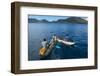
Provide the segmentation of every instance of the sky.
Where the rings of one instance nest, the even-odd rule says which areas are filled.
[[[59,19],[65,19],[69,17],[70,16],[54,16],[42,15],[28,15],[28,18],[34,18],[40,20],[45,19],[49,21],[55,21]],[[87,17],[83,17],[81,18],[85,18]]]

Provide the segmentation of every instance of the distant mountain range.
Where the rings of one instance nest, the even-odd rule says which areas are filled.
[[[30,23],[74,23],[83,24],[87,24],[88,22],[88,21],[80,17],[68,17],[70,18],[63,19],[59,19],[55,21],[49,21],[45,19],[40,20],[33,18],[29,18],[28,21]]]

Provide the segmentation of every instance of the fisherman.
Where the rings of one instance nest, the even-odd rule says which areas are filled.
[[[46,38],[44,38],[41,44],[42,44],[42,47],[45,48],[47,47],[47,42]]]
[[[47,41],[45,37],[42,42],[41,41],[42,47],[40,50],[40,55],[44,55],[45,51],[46,53],[47,47]]]
[[[52,37],[52,39],[49,44],[49,45],[56,41],[57,39],[56,35],[54,34]]]

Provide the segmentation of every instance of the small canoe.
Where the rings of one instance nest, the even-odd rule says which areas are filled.
[[[50,44],[46,47],[48,48],[42,49],[44,48],[40,49],[39,54],[41,58],[43,58],[49,55],[52,50],[55,46],[57,42],[58,41],[54,41],[50,42]]]
[[[57,42],[63,43],[64,44],[68,46],[74,45],[75,43],[76,42],[69,41],[62,39],[61,39],[57,37],[53,38],[55,39],[52,38],[48,46],[46,47],[48,48],[41,48],[39,52],[40,58],[43,58],[47,56],[51,53],[53,48],[56,46]]]

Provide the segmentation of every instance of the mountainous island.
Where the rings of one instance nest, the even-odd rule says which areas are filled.
[[[33,18],[29,18],[28,21],[30,23],[74,23],[83,24],[87,24],[88,22],[88,21],[80,17],[68,17],[70,18],[63,19],[59,19],[55,21],[49,21],[45,19],[40,20]]]

